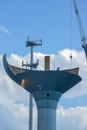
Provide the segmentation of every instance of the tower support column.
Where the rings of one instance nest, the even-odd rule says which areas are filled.
[[[56,109],[54,108],[39,108],[38,111],[38,119],[37,130],[56,130]]]
[[[37,130],[56,130],[56,110],[58,102],[60,98],[61,94],[55,91],[39,91],[41,92],[37,92],[33,94],[36,101],[37,107],[37,119],[38,117],[37,122],[38,122],[37,126]]]

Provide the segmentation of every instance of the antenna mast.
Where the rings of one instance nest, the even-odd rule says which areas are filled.
[[[39,64],[39,59],[37,59],[36,63],[33,63],[33,50],[34,46],[41,46],[42,44],[42,40],[29,41],[29,36],[28,39],[26,41],[26,47],[30,47],[30,53],[31,51],[30,56],[30,64],[28,63],[24,64],[22,61],[22,66],[29,67],[30,69],[31,70],[36,69]]]
[[[30,47],[31,54],[30,59],[30,64],[28,63],[24,64],[22,61],[22,66],[30,67],[30,70],[33,70],[33,67],[35,70],[35,67],[36,69],[39,64],[39,60],[36,61],[36,63],[33,63],[33,47],[36,46],[41,46],[42,44],[42,40],[30,41],[29,40],[29,36],[26,41],[26,47]],[[33,114],[33,98],[32,94],[30,94],[30,98],[29,105],[30,103],[29,116],[29,130],[32,130]]]

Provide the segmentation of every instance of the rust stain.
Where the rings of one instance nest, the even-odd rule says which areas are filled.
[[[22,79],[21,83],[21,87],[24,88],[25,88],[26,84],[26,80],[24,79]]]

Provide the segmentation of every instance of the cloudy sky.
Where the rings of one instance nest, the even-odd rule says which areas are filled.
[[[55,69],[59,66],[61,70],[69,68],[79,67],[79,74],[82,78],[81,82],[73,88],[63,95],[59,102],[57,109],[57,129],[62,130],[87,130],[87,77],[87,60],[85,59],[85,55],[83,49],[81,48],[79,31],[75,14],[72,1],[68,0],[53,0],[52,1],[48,0],[41,1],[41,0],[34,1],[24,0],[14,1],[10,0],[6,1],[2,0],[0,6],[0,130],[28,130],[29,116],[29,93],[27,92],[11,80],[7,75],[3,67],[2,58],[3,54],[7,53],[7,58],[9,63],[13,65],[21,67],[22,60],[29,61],[29,56],[30,54],[29,49],[25,48],[25,42],[28,35],[30,36],[30,40],[43,39],[43,46],[41,47],[35,48],[34,61],[39,58],[40,64],[37,70],[43,70],[44,62],[44,55],[51,55],[51,69]],[[86,28],[87,26],[87,19],[85,16],[87,2],[86,0],[82,1],[81,0],[77,0],[77,2],[84,27],[85,32],[87,32]],[[37,111],[36,106],[34,101],[34,105],[33,109],[34,113],[33,130],[36,130],[37,121]],[[70,58],[71,52],[73,57],[71,62]]]

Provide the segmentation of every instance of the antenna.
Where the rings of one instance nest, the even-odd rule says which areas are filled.
[[[29,36],[28,36],[26,41],[25,44],[26,42],[26,47],[37,46],[41,46],[42,44],[42,39],[38,40],[32,41],[29,40]]]
[[[31,55],[30,59],[30,63],[28,63],[24,64],[22,60],[22,66],[24,66],[30,68],[30,70],[33,70],[33,68],[36,69],[39,64],[39,59],[37,59],[36,63],[33,63],[33,47],[36,46],[41,46],[42,44],[42,39],[38,40],[32,41],[29,40],[29,36],[28,35],[26,42],[25,41],[26,47],[30,47]]]

